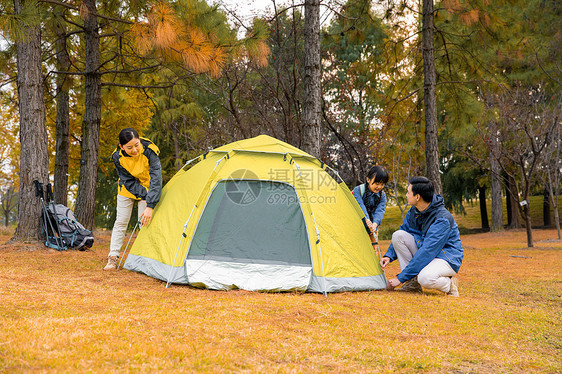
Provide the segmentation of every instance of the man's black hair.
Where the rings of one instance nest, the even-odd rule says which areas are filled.
[[[139,139],[139,136],[136,130],[132,128],[125,128],[124,130],[123,128],[119,134],[119,143],[120,145],[124,145],[126,144],[133,139]]]
[[[412,186],[412,190],[413,196],[419,194],[422,199],[426,202],[431,203],[433,199],[434,191],[434,186],[432,182],[428,178],[421,176],[417,176],[410,178],[409,182]]]
[[[381,183],[385,184],[389,181],[389,176],[387,171],[384,167],[378,166],[373,166],[368,172],[366,177],[370,179],[374,178],[374,183]]]

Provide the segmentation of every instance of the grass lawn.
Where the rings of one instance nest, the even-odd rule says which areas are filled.
[[[109,246],[109,233],[98,232],[95,251],[58,253],[39,245],[0,245],[0,373],[121,372],[294,373],[353,372],[397,373],[562,373],[562,276],[562,245],[554,230],[535,230],[535,249],[527,249],[524,229],[493,234],[464,235],[465,259],[459,275],[461,298],[446,297],[435,291],[417,295],[383,291],[329,294],[327,298],[319,294],[286,293],[272,294],[240,291],[222,292],[195,289],[177,285],[166,290],[163,283],[144,275],[127,271],[102,272]],[[388,278],[399,272],[394,262],[387,271]],[[0,240],[3,244],[10,237],[4,236]]]

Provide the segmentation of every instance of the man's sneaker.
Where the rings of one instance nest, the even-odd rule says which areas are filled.
[[[458,278],[456,277],[451,277],[450,289],[448,293],[447,294],[448,296],[459,297],[458,286]]]
[[[109,255],[107,264],[104,268],[104,270],[117,270],[118,262],[118,256],[110,256]]]
[[[418,282],[417,280],[417,276],[407,281],[401,286],[403,287],[398,288],[397,291],[407,292],[422,293],[423,291],[421,286]]]

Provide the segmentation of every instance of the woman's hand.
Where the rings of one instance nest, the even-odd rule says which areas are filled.
[[[382,257],[381,261],[380,259],[380,264],[382,268],[385,268],[390,262],[390,258],[388,257]]]
[[[143,227],[148,226],[151,222],[152,217],[153,213],[153,208],[147,207],[146,207],[142,214],[140,218],[141,226]]]

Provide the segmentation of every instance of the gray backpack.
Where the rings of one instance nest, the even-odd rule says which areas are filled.
[[[46,208],[47,216],[47,220],[50,224],[43,226],[43,233],[46,234],[46,246],[60,251],[70,249],[85,250],[92,247],[94,242],[94,238],[91,231],[87,229],[77,221],[71,209],[62,204],[55,204],[51,203]]]

